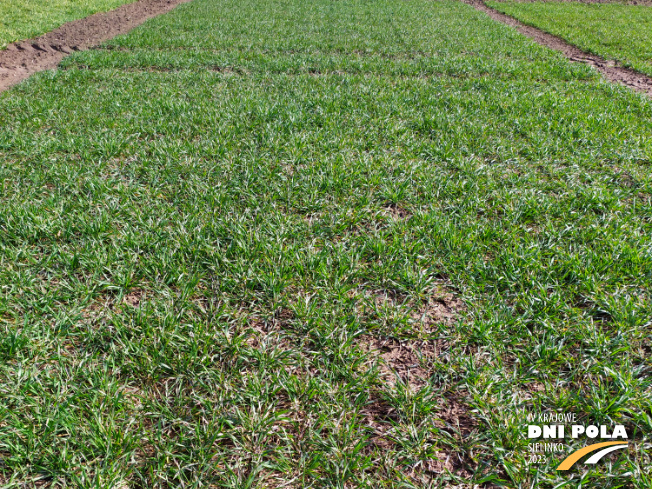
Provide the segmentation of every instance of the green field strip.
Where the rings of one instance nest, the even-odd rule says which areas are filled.
[[[646,74],[652,76],[652,7],[643,5],[627,5],[619,3],[605,4],[588,4],[573,2],[500,2],[492,1],[487,4],[523,22],[560,37],[582,49],[607,59],[620,61],[626,66]]]
[[[125,4],[131,3],[135,0],[13,0],[0,2],[0,49],[5,48],[7,44],[21,40],[37,37],[58,27],[67,22],[87,17],[95,13],[108,11]]]
[[[295,54],[274,54],[232,51],[225,52],[201,50],[158,51],[141,48],[127,51],[115,50],[83,52],[67,58],[61,65],[62,69],[78,68],[92,69],[147,70],[210,70],[240,74],[312,74],[371,75],[393,77],[418,77],[441,76],[476,78],[481,77],[544,80],[594,79],[597,75],[587,67],[567,63],[562,57],[556,57],[535,61],[512,56],[499,55],[479,57],[475,54],[453,54],[405,55],[389,57],[382,56],[333,53]]]
[[[78,487],[277,487],[448,487],[496,479],[506,486],[552,488],[567,480],[555,471],[554,457],[537,468],[528,465],[521,413],[538,409],[620,421],[649,439],[651,282],[652,278],[652,104],[648,98],[602,80],[591,69],[570,62],[458,2],[340,0],[253,2],[194,0],[97,49],[67,57],[60,70],[40,73],[0,96],[0,395],[0,477],[17,484],[35,481]],[[361,343],[366,336],[438,343],[437,355],[415,360],[429,375],[419,389],[386,378]],[[583,482],[602,487],[645,487],[649,455],[643,449],[589,471]],[[440,286],[466,304],[454,320],[424,326],[417,313]],[[451,398],[466,409],[475,426],[464,433],[444,416]],[[422,468],[445,453],[459,456],[465,463],[437,474]]]

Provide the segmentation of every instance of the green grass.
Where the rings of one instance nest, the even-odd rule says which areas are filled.
[[[626,66],[652,76],[652,7],[640,5],[627,5],[618,3],[608,4],[588,4],[576,2],[505,2],[489,1],[488,5],[525,23],[537,27],[562,38],[584,50],[611,60],[618,60]]]
[[[38,74],[0,97],[0,476],[7,487],[35,486],[96,488],[242,487],[435,488],[492,481],[508,487],[622,487],[649,487],[650,346],[652,261],[652,106],[647,98],[602,81],[590,68],[570,63],[459,1],[195,0],[97,49],[68,57],[59,71]],[[524,412],[573,411],[583,420],[624,423],[637,440],[630,452],[610,462],[557,475],[558,454],[540,466],[527,465]],[[403,341],[409,361],[393,362],[377,343],[386,340]]]
[[[33,38],[45,33],[67,22],[83,18],[95,13],[110,10],[127,3],[131,3],[135,0],[9,0],[0,2],[0,49],[4,48],[10,43],[25,39]]]

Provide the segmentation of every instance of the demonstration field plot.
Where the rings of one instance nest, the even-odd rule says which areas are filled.
[[[537,27],[562,38],[584,50],[611,60],[620,61],[626,66],[652,76],[652,5],[627,5],[620,3],[602,3],[596,4],[573,2],[505,2],[489,1],[488,5],[525,23]]]
[[[13,0],[0,2],[0,49],[15,41],[36,37],[57,27],[67,22],[83,18],[98,12],[108,11],[121,5],[134,2],[134,0]]]
[[[40,74],[0,97],[0,225],[2,252],[0,311],[0,476],[8,483],[32,482],[89,487],[453,487],[502,480],[509,486],[553,487],[569,476],[556,474],[556,455],[539,466],[528,465],[524,412],[575,411],[582,420],[623,423],[644,442],[650,429],[650,339],[652,107],[648,99],[602,81],[590,68],[572,64],[461,3],[421,1],[193,1],[98,49],[69,57],[60,71]],[[584,476],[583,485],[646,487],[650,457],[635,446],[613,464],[601,464]]]

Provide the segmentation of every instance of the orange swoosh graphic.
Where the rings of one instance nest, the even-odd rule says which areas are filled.
[[[581,458],[585,455],[601,448],[616,445],[625,445],[628,443],[624,441],[618,442],[606,442],[594,444],[585,447],[571,454],[565,459],[562,462],[557,468],[558,471],[564,470],[568,470]]]

